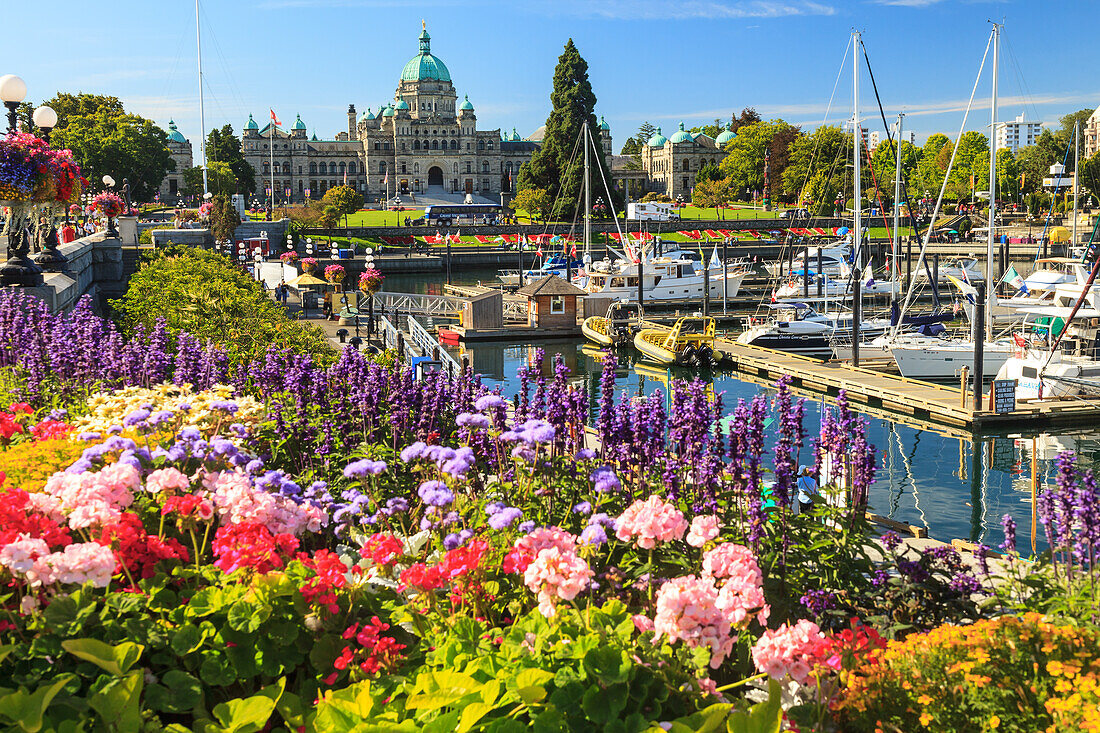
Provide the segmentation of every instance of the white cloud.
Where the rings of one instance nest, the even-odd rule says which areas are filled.
[[[774,18],[807,15],[832,15],[837,12],[833,6],[811,0],[749,0],[737,1],[703,0],[604,0],[598,3],[587,0],[559,0],[551,3],[541,2],[535,5],[535,9],[554,15],[569,15],[620,20],[701,19]]]
[[[921,8],[939,4],[943,0],[875,0],[876,4],[894,6]]]

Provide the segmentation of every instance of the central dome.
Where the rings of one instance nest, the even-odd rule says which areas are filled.
[[[449,71],[441,59],[431,54],[430,49],[430,36],[425,28],[419,36],[420,48],[420,53],[406,64],[401,75],[401,81],[432,81],[451,82]]]

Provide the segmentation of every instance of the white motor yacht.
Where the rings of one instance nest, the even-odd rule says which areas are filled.
[[[833,355],[833,341],[846,337],[850,344],[852,337],[852,312],[843,312],[827,315],[819,313],[806,303],[798,302],[782,302],[768,305],[774,311],[771,318],[749,318],[745,331],[738,336],[737,343],[784,351],[814,358],[826,359]],[[875,338],[883,335],[890,327],[889,319],[875,318],[862,321],[860,325],[861,338]]]
[[[642,288],[645,301],[652,302],[700,299],[704,296],[705,272],[698,261],[677,256],[661,256],[642,261]],[[591,264],[584,287],[588,293],[634,302],[638,296],[638,264],[618,260],[605,260]],[[709,294],[711,298],[736,297],[742,282],[750,271],[738,263],[727,266],[727,270],[724,274],[720,268],[711,267],[709,277]]]

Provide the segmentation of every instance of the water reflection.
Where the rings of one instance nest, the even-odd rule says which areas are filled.
[[[1100,431],[1083,431],[1023,436],[1017,435],[950,436],[924,426],[914,426],[871,415],[868,437],[881,453],[875,480],[869,496],[873,512],[928,530],[931,536],[946,541],[957,538],[996,546],[1003,541],[1001,517],[1009,513],[1016,519],[1021,550],[1030,548],[1032,540],[1032,455],[1034,459],[1036,491],[1054,483],[1056,472],[1055,460],[1062,451],[1076,452],[1080,465],[1092,468],[1100,457]],[[573,339],[529,345],[471,344],[455,352],[466,355],[488,385],[500,385],[509,397],[518,390],[517,367],[535,362],[536,348],[545,350],[544,375],[551,376],[553,356],[561,353],[576,382],[584,384],[595,408],[604,354]],[[660,392],[667,396],[670,378],[692,378],[693,372],[655,368],[624,356],[617,361],[616,376],[617,399]],[[731,413],[738,399],[749,399],[767,388],[726,372],[700,374],[722,396],[725,414]],[[818,434],[823,404],[821,398],[807,398],[803,425],[809,439]],[[1041,550],[1045,545],[1040,527],[1035,546]],[[802,463],[811,460],[808,446],[800,457]],[[767,436],[769,449],[776,436]]]

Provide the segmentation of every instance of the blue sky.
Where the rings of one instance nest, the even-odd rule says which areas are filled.
[[[763,115],[811,127],[822,123],[852,28],[862,31],[888,115],[904,109],[919,139],[939,130],[955,137],[988,39],[991,17],[1006,21],[1000,78],[1001,120],[1021,113],[1051,124],[1068,111],[1100,105],[1100,84],[1092,46],[1100,5],[1092,1],[838,0],[470,0],[202,0],[201,5],[207,129],[230,121],[238,133],[251,112],[262,125],[270,106],[288,126],[299,113],[311,131],[326,139],[346,127],[346,106],[353,102],[360,112],[392,98],[402,66],[416,54],[421,19],[426,19],[434,53],[447,63],[459,95],[470,95],[481,128],[514,127],[525,137],[546,120],[554,65],[565,41],[571,36],[588,62],[600,113],[611,123],[616,151],[644,119],[670,131],[682,120],[690,127],[753,105]],[[128,108],[166,125],[171,117],[194,143],[199,131],[194,6],[189,0],[83,2],[52,0],[48,3],[18,3],[6,8],[1,73],[16,73],[27,81],[30,102],[48,98],[58,89],[118,95]],[[850,115],[851,70],[849,57],[838,85],[830,122]],[[969,129],[982,129],[988,123],[988,69],[980,87]],[[865,119],[876,113],[865,71],[860,92]]]

